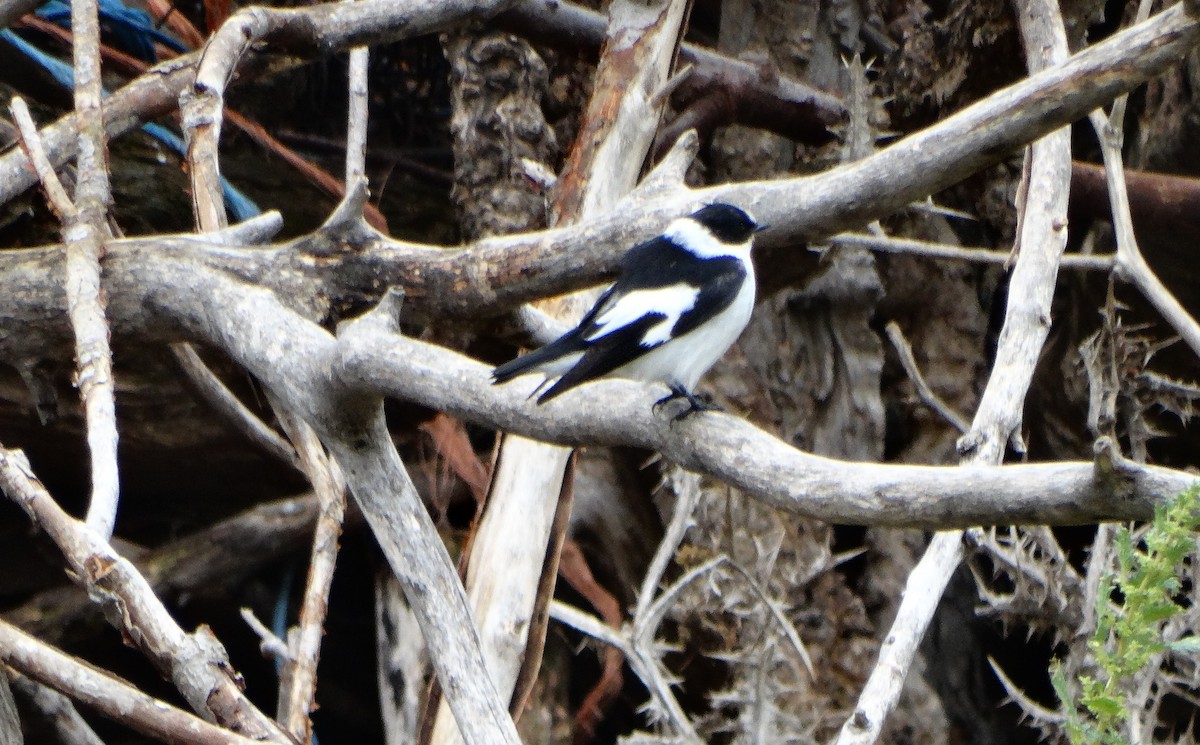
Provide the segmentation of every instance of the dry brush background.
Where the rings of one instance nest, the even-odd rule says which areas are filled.
[[[146,1],[146,27],[132,42],[115,4],[0,1],[0,411],[0,732],[0,742],[446,742],[1029,743],[1066,737],[1047,669],[1058,658],[1071,681],[1095,671],[1096,588],[1114,566],[1112,521],[1140,520],[1193,482],[1200,294],[1193,247],[1200,196],[1194,141],[1200,11],[1188,3],[1013,2],[620,0],[595,8],[548,0],[364,0],[276,7]],[[672,424],[650,410],[658,390],[611,381],[536,408],[524,383],[492,388],[489,367],[572,323],[625,249],[699,203],[733,201],[770,226],[756,249],[761,293],[752,325],[704,384],[726,411]],[[1129,742],[1191,741],[1199,670],[1187,654],[1162,654],[1127,684]],[[1169,640],[1194,636],[1200,613],[1194,601],[1162,630]],[[150,120],[183,136],[177,153],[137,127]]]

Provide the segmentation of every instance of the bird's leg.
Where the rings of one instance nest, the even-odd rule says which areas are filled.
[[[722,407],[708,399],[707,395],[703,398],[696,396],[694,393],[684,390],[682,396],[688,400],[689,406],[673,417],[672,421],[676,422],[686,418],[698,412],[711,411],[723,411]]]
[[[690,402],[693,397],[684,387],[676,383],[671,383],[669,386],[671,392],[669,395],[658,400],[653,404],[652,409],[656,411],[663,406],[670,402],[679,398],[687,398]]]
[[[709,411],[722,411],[721,407],[704,397],[700,397],[675,382],[670,385],[671,394],[657,401],[652,407],[655,411],[672,401],[681,398],[686,399],[689,406],[671,418],[673,422],[678,421],[698,412]]]

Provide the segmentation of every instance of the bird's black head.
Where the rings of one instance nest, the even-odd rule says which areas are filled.
[[[741,244],[747,242],[758,228],[757,224],[746,212],[735,206],[723,203],[716,203],[705,206],[689,216],[704,226],[720,241],[727,244]]]

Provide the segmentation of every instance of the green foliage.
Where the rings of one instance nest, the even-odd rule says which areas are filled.
[[[1118,566],[1117,575],[1102,577],[1096,598],[1097,628],[1088,643],[1095,660],[1098,676],[1080,676],[1081,696],[1073,702],[1062,667],[1056,664],[1052,676],[1055,692],[1065,704],[1066,729],[1072,745],[1125,745],[1124,725],[1128,717],[1124,685],[1148,664],[1153,656],[1169,649],[1182,653],[1200,648],[1200,641],[1191,636],[1169,645],[1162,638],[1163,623],[1184,609],[1174,600],[1181,588],[1178,572],[1183,561],[1196,545],[1196,534],[1200,527],[1200,487],[1193,487],[1159,508],[1140,542],[1135,542],[1133,532],[1125,526],[1117,531],[1114,541]]]

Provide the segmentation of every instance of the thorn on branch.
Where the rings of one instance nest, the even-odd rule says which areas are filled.
[[[405,294],[402,289],[393,287],[388,289],[374,308],[355,318],[339,323],[335,332],[339,339],[352,335],[365,333],[390,334],[399,334],[401,312]]]
[[[348,187],[345,196],[324,224],[319,229],[318,233],[327,238],[352,244],[360,244],[379,235],[369,224],[364,217],[364,213],[369,195],[366,176],[360,176],[348,181]]]
[[[1094,470],[1096,479],[1107,490],[1111,489],[1115,495],[1122,495],[1128,490],[1121,485],[1137,474],[1140,469],[1137,465],[1123,456],[1112,438],[1105,436],[1097,439],[1093,447],[1094,457]]]

